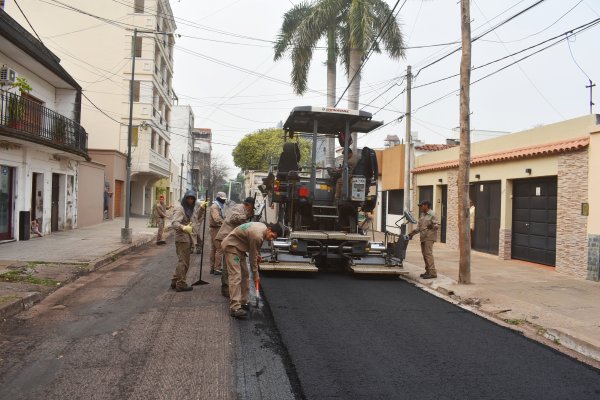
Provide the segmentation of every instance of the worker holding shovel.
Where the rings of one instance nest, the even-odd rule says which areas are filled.
[[[271,241],[284,234],[281,226],[277,224],[267,224],[260,222],[249,222],[241,225],[236,228],[223,240],[222,245],[228,270],[230,302],[230,316],[237,318],[243,318],[247,317],[247,313],[249,297],[249,273],[246,262],[246,252],[249,252],[250,264],[255,284],[259,281],[258,262],[260,254],[260,250],[265,239]]]
[[[181,206],[178,206],[175,210],[171,227],[175,230],[175,239],[176,251],[178,258],[178,263],[171,282],[171,288],[178,292],[191,291],[192,287],[187,285],[186,278],[190,263],[190,258],[194,244],[193,236],[196,236],[198,222],[197,215],[201,218],[204,213],[198,213],[194,216],[194,211],[196,200],[195,192],[190,190],[186,192],[181,202]]]

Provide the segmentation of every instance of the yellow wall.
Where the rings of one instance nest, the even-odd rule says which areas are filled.
[[[404,185],[404,156],[405,148],[403,144],[383,150],[382,155],[382,191],[392,190],[403,189]]]
[[[596,123],[596,115],[589,115],[520,132],[484,141],[473,143],[471,147],[471,153],[472,157],[492,153],[500,152],[535,145],[539,145],[582,137],[589,135],[590,130]],[[446,150],[434,152],[420,156],[416,160],[416,167],[420,166],[458,159],[459,153],[459,147],[454,147]]]

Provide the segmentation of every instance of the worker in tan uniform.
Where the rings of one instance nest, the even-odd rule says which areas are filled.
[[[171,282],[171,288],[178,292],[191,291],[192,287],[187,285],[186,278],[190,263],[190,258],[194,244],[193,236],[196,236],[198,221],[195,212],[196,194],[192,191],[187,191],[184,196],[179,207],[175,209],[172,223],[171,225],[175,232],[175,242],[178,261],[176,269]]]
[[[226,263],[228,271],[228,277],[230,300],[230,315],[236,318],[245,318],[247,314],[249,295],[249,273],[246,262],[246,253],[249,253],[250,263],[250,267],[253,273],[253,278],[255,283],[259,281],[258,263],[259,263],[260,250],[265,239],[271,241],[284,234],[280,225],[276,224],[267,224],[260,222],[249,222],[241,225],[234,229],[222,242],[222,247],[225,254]]]
[[[167,208],[165,204],[165,198],[162,194],[159,198],[159,202],[155,205],[154,210],[154,215],[156,219],[158,228],[157,236],[157,240],[156,245],[163,245],[167,243],[163,238],[165,226],[165,220],[167,217]]]
[[[433,255],[433,245],[436,240],[437,242],[437,232],[439,227],[439,223],[435,214],[431,208],[431,203],[427,200],[422,200],[419,204],[421,214],[419,219],[417,228],[409,234],[411,238],[418,233],[420,234],[421,249],[425,265],[425,273],[420,275],[422,279],[432,279],[437,277],[437,273]]]
[[[254,214],[254,206],[255,200],[251,197],[247,197],[242,204],[238,204],[233,207],[229,216],[225,218],[224,222],[215,238],[217,248],[215,264],[215,269],[222,269],[221,284],[221,292],[223,296],[229,298],[229,294],[228,275],[227,268],[221,268],[223,260],[222,242],[227,236],[232,231],[238,226],[251,220]]]
[[[350,178],[357,164],[358,164],[359,158],[354,155],[352,150],[348,148],[348,183],[351,182]],[[341,198],[342,186],[343,181],[341,177],[336,180],[335,195],[336,200]]]
[[[215,240],[215,238],[224,221],[225,216],[224,213],[224,208],[227,197],[224,192],[218,192],[215,201],[210,207],[208,212],[209,216],[208,222],[209,226],[209,232],[211,241],[210,258],[210,266],[211,264],[210,273],[213,274],[221,274],[223,270],[215,268],[217,255],[217,251],[220,251]]]

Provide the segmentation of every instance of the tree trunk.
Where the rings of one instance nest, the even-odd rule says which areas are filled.
[[[348,95],[348,108],[351,110],[359,110],[360,85],[361,77],[360,73],[357,73],[361,65],[363,56],[363,50],[353,48],[350,51],[350,61],[348,77],[349,86]],[[356,155],[357,143],[357,134],[353,132],[352,135],[352,144],[351,148]]]
[[[471,245],[469,217],[469,186],[470,164],[470,96],[471,54],[470,4],[470,0],[461,0],[461,21],[462,43],[462,54],[460,70],[460,150],[458,172],[458,218],[459,240],[459,283],[466,284],[471,283]]]
[[[334,107],[336,102],[336,60],[337,60],[335,47],[336,43],[335,32],[335,25],[328,29],[328,36],[327,81],[327,107]],[[333,167],[335,162],[335,137],[325,139],[326,142],[325,167]]]

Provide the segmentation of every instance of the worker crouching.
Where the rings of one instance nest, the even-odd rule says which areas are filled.
[[[247,314],[249,295],[249,273],[246,261],[246,251],[249,255],[251,267],[255,284],[260,280],[258,269],[258,260],[264,240],[271,241],[284,234],[281,226],[277,224],[267,224],[260,222],[249,222],[241,225],[234,229],[222,242],[222,248],[224,252],[228,273],[228,277],[230,301],[230,315],[236,318],[245,318]]]

